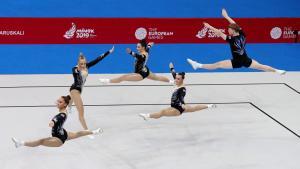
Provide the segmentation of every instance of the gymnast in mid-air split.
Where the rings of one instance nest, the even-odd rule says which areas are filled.
[[[72,97],[68,96],[61,96],[57,101],[56,105],[58,109],[59,113],[50,121],[49,125],[52,129],[52,137],[44,138],[33,141],[21,141],[15,138],[12,138],[13,143],[15,144],[16,148],[23,146],[32,147],[42,146],[51,147],[58,147],[62,146],[65,142],[66,141],[74,139],[85,136],[95,134],[93,135],[99,134],[103,132],[102,129],[98,128],[98,129],[92,131],[88,130],[86,130],[75,132],[67,132],[63,127],[68,115],[66,109]]]
[[[184,98],[186,94],[186,89],[184,85],[185,73],[185,72],[176,73],[174,66],[171,62],[169,66],[169,67],[173,77],[174,78],[176,87],[172,95],[171,100],[171,106],[158,112],[149,114],[140,113],[139,116],[146,120],[150,118],[156,119],[160,118],[164,116],[178,116],[182,114],[183,113],[187,113],[194,112],[209,108],[216,108],[216,104],[206,104],[208,105],[201,104],[193,106],[191,105],[187,105],[184,100]]]
[[[228,42],[230,45],[232,56],[233,58],[230,60],[225,60],[221,61],[211,64],[204,64],[200,63],[188,58],[187,60],[195,70],[200,68],[209,70],[220,69],[228,69],[245,67],[259,70],[269,72],[275,72],[281,75],[285,74],[287,72],[284,70],[276,69],[270,66],[266,65],[260,63],[255,60],[248,57],[245,46],[246,46],[246,36],[244,32],[240,26],[231,18],[228,15],[225,9],[222,9],[222,14],[225,19],[230,23],[228,27],[228,31],[229,35],[224,34],[221,30],[217,29],[205,22],[204,21],[204,26],[209,29],[211,30],[217,35]]]
[[[152,73],[147,66],[147,62],[149,57],[149,52],[154,43],[153,42],[147,43],[145,39],[144,39],[137,43],[137,49],[138,53],[132,51],[131,49],[127,48],[126,51],[128,54],[132,55],[135,59],[134,73],[123,75],[119,77],[111,79],[99,79],[102,84],[115,83],[119,83],[125,81],[141,81],[146,78],[150,79],[150,80],[166,82],[173,84],[175,82],[172,80],[170,80],[166,77]]]

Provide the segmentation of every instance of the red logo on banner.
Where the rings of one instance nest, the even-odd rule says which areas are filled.
[[[271,37],[274,39],[279,39],[282,35],[282,29],[278,27],[274,27],[274,29],[273,27],[270,33]]]
[[[174,34],[174,32],[170,31],[161,31],[157,28],[147,28],[147,29],[143,27],[138,28],[135,32],[135,35],[136,39],[140,40],[146,38],[152,40],[161,40],[165,38],[166,37],[175,35]]]
[[[299,31],[295,28],[286,26],[282,27],[273,27],[270,32],[271,38],[276,40],[282,38],[280,39],[295,40],[297,41],[297,35],[299,35]]]
[[[207,38],[218,38],[221,36],[216,35],[213,31],[208,29],[209,28],[204,27],[200,30],[199,30],[196,36],[197,37],[200,39]],[[225,33],[225,29],[218,29],[221,31],[224,33]]]
[[[298,30],[292,27],[286,27],[288,26],[284,27],[283,28],[283,38],[286,39],[295,39],[296,38],[296,34],[295,30]]]
[[[147,30],[145,28],[141,27],[139,28],[135,31],[135,35],[136,39],[141,40],[147,38]]]
[[[72,23],[72,27],[67,31],[65,32],[64,37],[67,39],[77,38],[78,39],[88,38],[92,38],[96,36],[95,31],[95,29],[87,28],[83,28],[77,29],[76,25],[74,24],[76,23]]]

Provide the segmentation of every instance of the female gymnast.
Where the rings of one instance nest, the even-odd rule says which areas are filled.
[[[70,94],[72,99],[70,102],[68,111],[71,112],[71,110],[73,102],[75,103],[77,110],[79,113],[79,120],[83,128],[86,130],[88,129],[84,116],[84,109],[83,102],[81,97],[81,93],[83,89],[88,73],[89,68],[90,68],[95,65],[102,60],[108,55],[112,53],[114,51],[114,47],[113,46],[110,50],[98,57],[94,60],[88,63],[85,57],[81,52],[78,61],[77,66],[73,67],[72,72],[73,72],[74,82],[70,88]]]
[[[140,41],[137,45],[137,49],[138,53],[133,52],[133,51],[127,47],[126,52],[131,55],[135,58],[135,64],[134,73],[123,75],[119,77],[112,79],[99,79],[102,84],[115,83],[119,83],[123,81],[140,81],[146,78],[153,80],[158,81],[173,83],[175,82],[171,80],[170,80],[166,77],[154,74],[149,69],[146,65],[149,55],[149,51],[151,47],[152,47],[154,43],[152,42],[147,44],[146,40],[145,39]]]
[[[193,106],[189,105],[185,105],[184,98],[186,94],[186,89],[184,85],[185,74],[184,72],[178,73],[176,73],[174,67],[172,63],[171,62],[169,66],[173,77],[175,81],[176,87],[172,95],[171,102],[171,107],[167,108],[155,113],[149,114],[144,114],[142,113],[138,115],[145,120],[146,120],[150,118],[158,119],[164,116],[178,116],[184,113],[194,112],[209,108],[216,108],[216,105],[214,104],[203,105],[201,104]]]
[[[76,132],[67,132],[63,127],[65,121],[66,121],[67,117],[67,113],[66,108],[68,105],[71,99],[72,98],[68,95],[69,96],[63,96],[58,99],[56,105],[59,111],[59,113],[50,121],[49,125],[52,129],[52,137],[44,138],[33,141],[21,141],[14,138],[11,139],[14,143],[16,148],[23,146],[32,147],[36,147],[42,145],[42,146],[53,147],[59,147],[63,145],[65,141],[78,138],[84,136],[95,134],[99,134],[99,133],[103,132],[100,128],[96,130],[92,131],[87,130]]]
[[[205,69],[212,70],[221,68],[226,69],[238,68],[245,67],[270,72],[275,72],[281,75],[285,74],[286,72],[285,70],[281,70],[265,65],[261,64],[255,60],[248,57],[245,47],[246,45],[246,37],[243,31],[239,25],[231,18],[228,15],[225,9],[222,9],[222,14],[225,19],[230,23],[228,27],[228,29],[229,37],[218,29],[215,28],[208,24],[209,23],[204,22],[204,26],[211,30],[217,35],[228,42],[230,45],[231,51],[233,58],[230,60],[226,60],[218,62],[211,64],[202,64],[197,62],[190,59],[187,59],[188,63],[190,63],[194,70],[195,69],[201,68]]]

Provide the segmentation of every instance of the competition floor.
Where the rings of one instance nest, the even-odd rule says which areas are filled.
[[[114,86],[99,86],[97,81],[98,77],[111,77],[117,75],[90,75],[83,92],[86,114],[86,119],[91,130],[101,126],[104,130],[104,134],[92,140],[88,138],[82,138],[65,143],[64,147],[56,148],[39,147],[35,148],[15,148],[11,141],[11,137],[15,137],[25,140],[50,136],[49,120],[57,113],[54,103],[59,96],[67,94],[72,80],[72,75],[1,75],[0,94],[0,131],[1,135],[0,146],[0,169],[100,169],[214,169],[299,169],[300,145],[300,72],[289,72],[285,76],[269,73],[255,73],[213,73],[187,74],[187,90],[186,103],[218,103],[218,108],[170,118],[162,118],[158,120],[145,121],[138,117],[137,113],[144,113],[155,112],[168,106],[173,87],[159,82],[146,81],[135,83],[124,83]],[[65,126],[66,130],[75,131],[81,129],[74,106],[74,112],[69,116]]]

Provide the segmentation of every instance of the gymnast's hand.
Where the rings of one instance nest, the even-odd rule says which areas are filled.
[[[130,54],[132,50],[130,48],[126,48],[126,52],[129,54]]]
[[[170,62],[169,67],[170,69],[174,69],[174,66],[172,62]]]
[[[154,42],[149,42],[148,45],[150,45],[152,47],[154,44]]]
[[[53,127],[54,126],[54,122],[52,120],[49,124],[49,127]]]
[[[114,51],[114,46],[108,51],[111,53],[115,52]]]
[[[229,17],[227,12],[225,8],[223,8],[222,11],[222,15],[224,18],[228,18]]]

